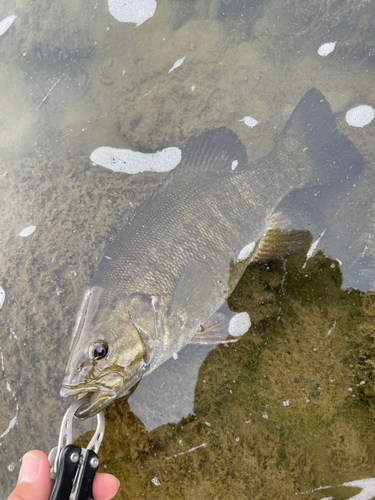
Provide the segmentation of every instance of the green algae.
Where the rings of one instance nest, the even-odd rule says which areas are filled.
[[[253,322],[248,333],[237,343],[219,346],[209,353],[201,367],[195,391],[194,413],[176,423],[171,423],[147,432],[141,421],[130,411],[126,397],[105,409],[107,426],[103,445],[100,451],[101,469],[116,474],[122,484],[117,498],[249,499],[288,498],[321,486],[336,487],[323,491],[326,496],[334,494],[334,498],[349,498],[357,489],[335,488],[352,477],[373,477],[375,458],[375,436],[369,433],[373,412],[375,390],[373,372],[373,326],[371,322],[375,311],[375,294],[341,290],[341,274],[338,262],[327,258],[320,252],[306,263],[306,251],[283,261],[249,267],[230,300],[238,310],[248,310]],[[321,490],[304,495],[308,499],[322,498]],[[157,476],[161,486],[155,486],[151,480]]]

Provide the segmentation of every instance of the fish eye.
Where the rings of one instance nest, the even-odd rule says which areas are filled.
[[[95,344],[94,345],[92,349],[91,354],[92,358],[97,361],[98,360],[102,359],[107,355],[108,351],[108,345],[106,342],[102,341]]]

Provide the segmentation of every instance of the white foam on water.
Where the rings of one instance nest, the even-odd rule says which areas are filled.
[[[5,298],[5,292],[3,288],[1,286],[0,289],[0,308],[1,310],[4,304]]]
[[[251,242],[251,243],[242,248],[237,257],[237,261],[242,261],[246,259],[246,258],[250,256],[254,249],[256,244],[255,242]]]
[[[177,166],[181,159],[181,149],[174,147],[169,147],[155,153],[146,154],[125,149],[119,149],[108,147],[101,147],[93,151],[90,157],[93,165],[99,165],[115,172],[122,172],[132,174],[148,171],[153,172],[168,172]]]
[[[336,325],[336,320],[334,320],[334,322],[332,326],[329,330],[327,334],[328,337],[332,332]]]
[[[12,428],[16,425],[18,414],[19,407],[17,403],[16,410],[16,415],[11,419],[7,428],[0,436],[0,438],[2,438],[7,434],[9,433]]]
[[[361,492],[347,499],[350,500],[372,500],[375,495],[375,478],[368,478],[366,479],[356,480],[349,482],[344,483],[339,486],[346,487],[356,487],[362,489]],[[331,486],[326,486],[322,487],[319,487],[315,489],[308,491],[299,493],[303,495],[318,491],[331,488]],[[329,497],[325,497],[320,500],[328,500],[334,498],[331,496]]]
[[[156,87],[157,86],[154,87],[149,91],[145,94],[142,96],[144,97],[148,96],[152,91],[153,93],[153,91]]]
[[[10,27],[13,23],[17,16],[13,15],[10,15],[2,20],[1,22],[0,20],[0,36],[4,34]]]
[[[323,44],[318,48],[318,51],[317,51],[320,56],[325,57],[327,56],[334,51],[335,47],[337,42],[335,41],[336,42],[331,42]]]
[[[154,0],[108,0],[108,6],[110,14],[118,21],[121,22],[134,23],[139,26],[154,15],[158,3]]]
[[[208,446],[207,445],[207,443],[203,443],[190,449],[184,452],[182,452],[178,453],[172,456],[175,458],[176,458],[179,456],[185,455],[185,454],[193,452],[200,448]],[[173,457],[166,457],[166,460],[169,460]],[[207,422],[206,423],[207,425]]]
[[[321,239],[325,233],[326,229],[324,229],[320,236],[319,235],[318,239],[313,242],[310,247],[308,252],[307,253],[307,259],[311,258],[313,254]]]
[[[232,317],[229,323],[228,331],[229,335],[236,337],[242,336],[247,332],[251,325],[250,315],[246,312],[241,312],[243,313],[239,313]]]
[[[169,74],[177,68],[182,65],[183,62],[186,57],[185,55],[184,57],[176,61],[173,66],[172,66],[168,72],[168,74]]]
[[[311,493],[318,491],[319,491],[331,488],[331,486],[329,485],[327,486],[323,486],[316,488],[315,489],[303,492],[300,493],[300,495],[303,495]],[[298,493],[295,493],[296,496]]]
[[[350,500],[372,500],[375,495],[375,478],[366,478],[368,479],[357,480],[349,482],[343,483],[342,486],[353,487],[357,487],[362,489],[362,491],[349,499]]]
[[[373,107],[368,105],[361,105],[347,111],[346,116],[346,120],[349,125],[357,127],[363,127],[368,124],[374,119],[375,115],[375,111]]]
[[[242,119],[238,121],[246,123],[244,124],[252,128],[256,126],[259,122],[253,118],[249,116],[246,116]]]
[[[312,243],[307,253],[306,257],[306,261],[302,267],[304,269],[306,266],[307,260],[311,258],[313,256],[314,252],[318,245],[321,239],[325,233],[326,229],[324,229],[320,236],[313,242]]]
[[[36,227],[37,226],[29,226],[25,228],[19,233],[19,236],[23,237],[27,237],[29,236],[35,231]]]

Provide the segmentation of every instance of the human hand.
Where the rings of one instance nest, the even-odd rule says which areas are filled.
[[[17,484],[15,489],[8,498],[8,500],[48,500],[50,493],[50,468],[47,456],[41,451],[34,450],[25,454],[22,460],[22,464]],[[96,473],[93,484],[93,494],[94,500],[109,500],[113,498],[117,492],[120,484],[118,480],[112,474]]]

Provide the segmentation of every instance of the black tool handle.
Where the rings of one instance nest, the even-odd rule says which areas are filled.
[[[96,453],[92,450],[88,450],[88,454],[84,472],[81,485],[77,496],[77,500],[93,500],[92,487],[95,475],[98,469],[99,463],[98,457]]]
[[[98,468],[99,462],[96,453],[91,450],[82,450],[82,448],[72,445],[66,445],[61,452],[59,466],[54,488],[49,500],[69,500],[73,488],[75,491],[74,499],[78,500],[93,500],[92,487],[93,481]]]

